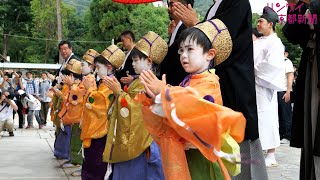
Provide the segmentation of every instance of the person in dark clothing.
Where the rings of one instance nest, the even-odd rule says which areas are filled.
[[[116,78],[117,78],[120,83],[122,88],[126,85],[128,85],[137,77],[132,66],[132,58],[130,54],[135,45],[135,37],[132,31],[125,31],[121,33],[121,41],[124,48],[128,50],[126,53],[126,58],[123,64],[115,73]]]
[[[231,54],[227,60],[215,67],[219,79],[223,101],[223,105],[232,109],[243,113],[247,121],[245,135],[245,140],[240,144],[240,148],[242,156],[241,161],[241,173],[234,179],[268,179],[258,131],[258,122],[256,100],[253,52],[252,31],[252,14],[249,0],[216,0],[215,4],[211,6],[206,15],[204,20],[208,20],[218,18],[227,26],[233,42],[233,48]],[[200,22],[199,21],[195,12],[190,5],[187,8],[180,3],[175,3],[173,8],[176,8],[175,13],[183,22],[186,26],[190,27]]]
[[[320,132],[319,95],[320,91],[319,86],[320,75],[319,71],[320,61],[320,28],[319,23],[313,18],[320,16],[320,0],[310,0],[310,6],[305,2],[297,0],[287,0],[288,4],[293,4],[296,6],[289,7],[287,13],[287,18],[294,16],[299,17],[303,16],[306,17],[306,23],[300,23],[296,21],[288,23],[286,23],[283,29],[283,33],[290,43],[295,44],[299,44],[303,51],[301,57],[296,84],[294,91],[294,98],[295,100],[293,110],[291,137],[290,146],[300,148],[302,149],[301,153],[300,170],[300,179],[320,179]]]
[[[183,23],[178,17],[174,15],[174,11],[172,7],[173,3],[178,2],[182,3],[184,5],[190,4],[192,7],[194,2],[193,0],[169,0],[168,3],[168,11],[171,22],[169,28],[168,32],[169,30],[170,39],[168,43],[168,52],[165,58],[160,65],[160,76],[161,78],[163,74],[166,74],[166,79],[168,84],[175,86],[178,86],[187,75],[188,75],[183,68],[180,61],[180,57],[178,53],[179,45],[178,46],[177,41],[179,38],[180,34],[183,30],[187,28]]]

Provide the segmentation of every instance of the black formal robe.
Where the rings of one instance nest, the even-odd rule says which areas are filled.
[[[183,23],[179,28],[175,37],[175,39],[172,45],[168,48],[168,52],[166,56],[160,65],[160,76],[161,78],[163,74],[166,74],[166,82],[171,85],[175,86],[179,86],[179,85],[182,81],[188,74],[189,73],[186,73],[181,63],[180,62],[180,56],[178,53],[179,45],[177,41],[182,31],[186,29],[186,27]]]
[[[243,113],[247,121],[245,133],[245,140],[255,140],[259,138],[256,100],[255,83],[254,68],[253,53],[252,30],[252,13],[250,4],[248,0],[223,0],[219,6],[215,15],[212,19],[220,19],[228,27],[233,43],[232,53],[227,60],[215,67],[216,69],[216,73],[219,77],[220,84],[223,102],[223,105],[232,109]],[[206,20],[209,12],[209,10],[206,17]]]
[[[124,84],[119,80],[123,77],[127,77],[127,72],[130,75],[136,75],[136,74],[133,68],[132,63],[133,62],[131,54],[129,54],[126,60],[123,68],[116,71],[115,74],[116,77],[120,83],[122,88],[123,88],[125,84]]]
[[[314,71],[318,71],[318,80],[320,80],[319,76],[320,54],[320,29],[319,24],[314,25],[315,27],[314,31],[310,30],[309,25],[303,23],[301,24],[296,22],[292,24],[287,23],[283,29],[284,34],[290,43],[299,44],[303,51],[298,71],[298,76],[296,82],[296,86],[293,93],[295,101],[293,111],[292,125],[290,146],[295,147],[302,148],[300,166],[300,179],[310,180],[311,179],[319,179],[320,177],[320,131],[320,118],[319,109],[311,110],[317,106],[320,108],[319,102],[312,101],[314,94],[319,94],[319,82],[314,81]],[[299,9],[290,12],[289,8],[287,14],[290,15],[304,15],[307,9],[309,8],[312,14],[317,14],[318,18],[320,15],[320,0],[311,0],[310,8],[300,0],[297,4],[296,8],[302,4],[300,12]],[[313,89],[314,85],[318,85],[317,90]],[[315,62],[317,62],[317,67],[315,67]],[[316,114],[313,118],[311,114]]]
[[[63,63],[57,71],[56,69],[55,76],[58,77],[61,70],[63,70],[64,66],[63,68]],[[78,57],[77,57],[73,54],[66,60],[63,61],[68,61],[72,59],[80,60],[79,59]],[[53,88],[57,83],[57,80],[55,80],[57,79],[53,80],[52,85]]]

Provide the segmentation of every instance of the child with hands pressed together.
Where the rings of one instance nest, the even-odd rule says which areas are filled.
[[[227,28],[221,20],[216,19],[205,22],[183,31],[180,36],[180,48],[178,52],[180,55],[180,63],[188,74],[179,86],[171,86],[166,84],[165,75],[160,81],[150,70],[141,72],[140,77],[148,95],[154,99],[154,105],[144,103],[143,109],[144,121],[149,131],[153,138],[159,145],[161,150],[161,154],[165,176],[167,180],[182,179],[190,180],[211,179],[230,179],[229,175],[237,175],[240,171],[240,152],[238,143],[244,139],[245,119],[243,115],[223,106],[218,76],[215,73],[213,66],[220,64],[228,58],[232,49],[232,41]]]
[[[120,84],[115,77],[107,77],[102,81],[114,92],[115,100],[112,106],[112,112],[109,121],[109,129],[106,146],[103,156],[103,160],[109,163],[113,163],[113,169],[112,180],[119,180],[144,179],[152,179],[160,180],[164,179],[160,156],[159,148],[153,140],[145,126],[143,120],[141,108],[141,103],[135,100],[136,95],[145,91],[140,79],[136,79],[122,90]],[[167,52],[168,48],[166,43],[160,36],[153,32],[148,32],[136,45],[131,52],[133,62],[132,65],[136,74],[138,75],[144,70],[149,70],[153,68],[154,64],[160,64]]]
[[[95,80],[88,76],[84,77],[83,84],[86,90],[86,94],[84,97],[84,103],[83,116],[81,124],[82,131],[81,132],[81,140],[83,141],[84,153],[84,158],[82,168],[81,176],[83,180],[104,180],[108,167],[107,163],[102,161],[103,157],[102,157],[106,142],[106,139],[108,131],[108,125],[109,121],[108,114],[110,106],[113,100],[114,94],[102,81],[104,78],[114,76],[115,69],[120,67],[124,60],[125,56],[124,52],[115,45],[111,45],[98,56],[94,58],[93,64],[95,65],[96,71],[100,79],[97,86]],[[111,169],[110,165],[108,169]]]
[[[51,89],[60,100],[60,107],[57,113],[57,117],[56,122],[58,125],[56,131],[56,139],[54,149],[54,155],[58,158],[62,158],[67,160],[60,166],[64,168],[74,167],[81,164],[83,158],[78,153],[81,149],[81,142],[79,136],[79,123],[81,119],[81,116],[74,116],[74,112],[76,109],[73,105],[70,100],[70,96],[71,90],[79,86],[81,75],[82,68],[81,67],[81,62],[76,59],[70,59],[67,64],[65,68],[60,72],[63,74],[62,79],[62,90],[57,89],[53,88]]]

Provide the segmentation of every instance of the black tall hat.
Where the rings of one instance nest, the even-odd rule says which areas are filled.
[[[278,21],[279,23],[279,18],[277,13],[271,8],[267,6],[265,8],[264,6],[263,13],[260,17],[260,18],[264,18],[265,19],[269,22],[271,22],[275,25]]]

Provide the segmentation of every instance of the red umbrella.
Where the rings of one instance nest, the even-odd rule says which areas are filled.
[[[154,2],[158,1],[162,1],[160,0],[113,0],[113,2],[121,3],[126,4],[141,4]]]

